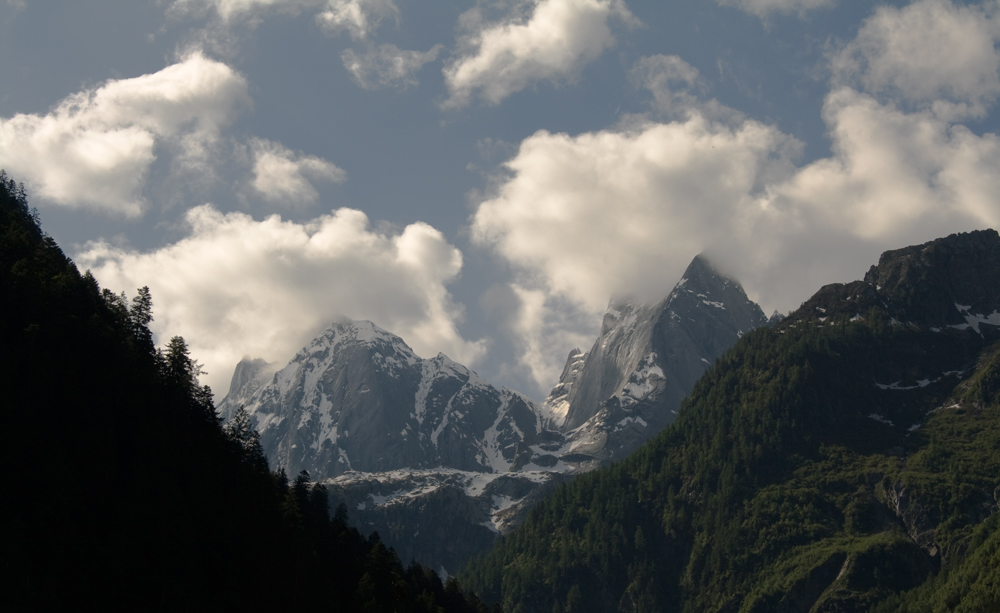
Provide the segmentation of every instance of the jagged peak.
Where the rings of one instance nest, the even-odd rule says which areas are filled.
[[[237,393],[248,383],[252,381],[267,370],[272,364],[261,358],[252,358],[248,355],[245,355],[236,366],[231,382],[230,387],[231,392]]]
[[[731,285],[742,288],[741,284],[735,279],[720,270],[705,254],[701,253],[695,256],[689,264],[675,288],[683,287],[687,285],[716,286],[725,287]]]

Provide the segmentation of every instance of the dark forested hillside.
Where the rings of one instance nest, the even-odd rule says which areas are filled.
[[[462,580],[486,601],[499,600],[511,612],[644,611],[806,612],[891,611],[1000,611],[1000,538],[996,513],[1000,486],[1000,335],[997,296],[1000,292],[1000,237],[989,231],[948,237],[923,246],[887,253],[862,282],[826,287],[779,325],[747,335],[699,381],[674,425],[620,464],[573,480],[535,508],[524,525],[466,568]]]
[[[40,227],[22,189],[0,171],[0,374],[4,499],[0,540],[2,598],[5,610],[186,610],[483,611],[484,607],[418,564],[405,569],[390,549],[347,526],[343,508],[331,519],[324,488],[311,486],[305,473],[289,483],[283,474],[269,472],[255,433],[239,418],[222,430],[216,418],[209,389],[197,386],[197,366],[181,338],[172,339],[162,352],[156,349],[147,326],[153,316],[153,297],[143,288],[132,300],[100,289],[89,273],[83,276]]]

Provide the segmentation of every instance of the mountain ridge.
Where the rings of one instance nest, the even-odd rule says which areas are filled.
[[[421,359],[400,338],[366,321],[337,320],[276,373],[262,361],[244,360],[235,368],[232,390],[219,405],[220,416],[228,420],[242,405],[257,425],[267,458],[291,475],[305,469],[329,489],[332,505],[347,504],[358,529],[376,529],[405,557],[411,555],[447,572],[457,570],[467,557],[519,523],[533,504],[560,482],[624,456],[671,421],[680,398],[721,349],[751,327],[767,321],[734,280],[721,276],[699,255],[669,296],[649,306],[614,297],[603,319],[602,333],[590,353],[570,352],[560,383],[541,406],[511,389],[496,389],[472,371],[442,355]],[[609,351],[626,357],[607,368],[610,398],[596,407],[576,400],[576,409],[590,411],[582,425],[572,428],[562,423],[585,366],[600,368]],[[449,528],[464,533],[465,549],[432,542],[427,538]],[[679,333],[685,336],[668,352],[661,348]],[[677,364],[685,364],[688,372],[676,377]],[[743,320],[729,316],[742,311]]]
[[[403,340],[370,322],[341,319],[331,325],[292,358],[288,365],[274,373],[270,381],[257,385],[253,379],[220,402],[219,412],[225,419],[243,405],[257,424],[267,456],[291,475],[305,469],[318,478],[331,478],[348,471],[379,472],[408,468],[427,468],[439,466],[477,472],[502,472],[511,468],[519,443],[533,444],[544,438],[545,423],[531,400],[508,388],[496,389],[472,371],[441,353],[430,359],[419,358]]]
[[[1000,334],[995,317],[996,274],[969,273],[964,281],[949,282],[939,269],[991,267],[989,255],[1000,252],[1000,237],[990,231],[948,237],[886,254],[863,281],[825,286],[783,321],[747,334],[700,378],[674,424],[622,462],[574,479],[537,505],[523,524],[470,564],[460,578],[484,598],[517,611],[701,611],[730,612],[811,611],[819,613],[906,610],[937,611],[967,604],[973,612],[1000,608],[1000,597],[987,586],[1000,582],[1000,538],[995,520],[1000,479],[1000,411],[995,381],[1000,380]],[[929,279],[940,289],[927,293],[915,285]],[[884,278],[902,280],[881,286]]]

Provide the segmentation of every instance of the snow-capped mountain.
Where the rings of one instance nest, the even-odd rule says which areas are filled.
[[[497,389],[464,366],[442,355],[422,360],[403,340],[368,321],[342,320],[330,326],[280,370],[260,360],[245,359],[236,367],[230,392],[219,406],[219,414],[227,420],[243,405],[254,418],[270,465],[293,476],[303,469],[328,487],[333,505],[345,503],[354,524],[363,531],[378,530],[383,539],[403,555],[447,571],[455,571],[465,560],[520,523],[529,507],[558,483],[629,453],[673,420],[677,408],[703,371],[744,333],[768,321],[735,281],[720,274],[700,255],[667,297],[652,306],[614,298],[605,314],[600,335],[590,352],[571,351],[559,382],[541,406],[510,389]]]
[[[292,477],[303,470],[328,487],[333,505],[346,503],[353,521],[361,530],[376,530],[402,554],[414,556],[433,567],[453,571],[470,556],[490,544],[497,534],[512,527],[535,500],[566,475],[588,467],[561,460],[557,453],[566,446],[563,435],[550,427],[544,410],[514,390],[495,388],[472,371],[442,354],[422,360],[402,339],[367,321],[342,320],[330,326],[279,371],[261,360],[244,359],[235,369],[230,392],[217,409],[226,421],[243,405],[255,421],[264,450],[273,469],[282,468]]]
[[[694,259],[669,295],[656,304],[647,305],[623,298],[613,298],[604,316],[600,335],[588,353],[571,352],[560,381],[543,404],[570,439],[564,454],[580,462],[588,456],[600,462],[621,458],[673,421],[680,404],[706,369],[744,334],[757,327],[767,325],[768,319],[757,304],[749,299],[739,283],[715,270],[705,257],[699,255]]]
[[[314,479],[332,478],[349,471],[380,472],[393,470],[442,467],[475,472],[504,472],[510,469],[521,446],[543,443],[552,436],[545,433],[545,421],[532,401],[509,389],[496,389],[472,371],[442,354],[430,359],[419,358],[403,340],[368,321],[343,321],[333,324],[262,385],[263,363],[245,360],[237,366],[231,392],[219,405],[219,413],[225,420],[243,405],[256,421],[264,450],[273,468],[283,467],[290,476],[306,469]]]

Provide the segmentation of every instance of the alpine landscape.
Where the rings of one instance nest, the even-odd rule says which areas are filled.
[[[677,0],[455,0],[147,0],[138,2],[5,0],[0,5],[0,402],[4,463],[0,591],[4,611],[330,611],[344,613],[1000,613],[1000,49],[1000,0]]]
[[[218,404],[224,422],[243,408],[254,422],[269,461],[292,476],[303,470],[329,488],[332,506],[345,503],[359,530],[374,530],[405,559],[418,559],[447,574],[456,572],[472,554],[490,547],[496,534],[508,532],[521,522],[528,507],[569,477],[623,458],[675,419],[681,401],[708,366],[745,333],[766,323],[766,318],[735,281],[716,273],[704,257],[696,257],[670,295],[652,306],[614,298],[603,319],[600,336],[587,354],[571,351],[559,383],[540,405],[510,389],[497,390],[474,372],[443,355],[421,360],[402,339],[369,322],[342,321],[332,325],[276,373],[261,359],[244,359],[236,367],[229,395]]]

